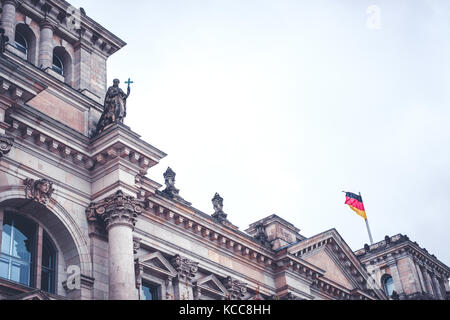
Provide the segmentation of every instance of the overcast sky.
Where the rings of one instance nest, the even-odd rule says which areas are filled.
[[[382,241],[385,235],[405,234],[450,266],[449,232],[450,189],[450,1],[402,0],[322,0],[318,1],[282,0],[71,0],[74,7],[83,7],[88,15],[129,44],[111,57],[108,63],[108,85],[117,77],[124,82],[129,76],[135,81],[128,103],[128,116],[124,122],[153,145],[169,155],[149,172],[149,177],[163,184],[163,173],[169,165],[177,173],[176,184],[184,198],[206,213],[213,213],[211,201],[216,191],[224,198],[224,209],[230,221],[244,231],[251,223],[275,213],[297,226],[306,237],[335,227],[353,250],[361,249],[369,241],[364,221],[346,206],[343,190],[362,194],[375,241]]]

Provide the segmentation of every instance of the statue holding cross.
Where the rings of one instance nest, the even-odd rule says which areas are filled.
[[[111,124],[118,122],[123,123],[127,113],[126,103],[131,91],[130,85],[134,83],[130,78],[127,82],[125,82],[128,86],[126,94],[119,86],[120,80],[114,78],[113,86],[109,87],[105,96],[104,109],[103,113],[97,125],[96,135],[102,132],[105,128]]]

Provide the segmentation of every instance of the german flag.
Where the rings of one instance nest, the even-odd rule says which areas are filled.
[[[362,199],[362,197],[353,193],[348,192],[344,192],[346,193],[346,200],[345,204],[349,205],[351,209],[357,213],[360,216],[367,220],[367,217]]]

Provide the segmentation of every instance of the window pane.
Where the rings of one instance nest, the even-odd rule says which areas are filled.
[[[10,280],[13,281],[29,286],[30,284],[30,268],[29,264],[24,264],[13,261],[11,265],[11,276]]]
[[[24,218],[10,213],[6,213],[4,222],[2,238],[2,251],[0,267],[0,276],[13,281],[21,283],[30,287],[31,271],[32,271],[31,266],[32,256],[35,250],[34,246],[36,230],[36,225]]]
[[[385,291],[387,296],[392,296],[394,289],[394,283],[392,277],[388,277],[384,282]]]
[[[54,248],[49,239],[48,234],[44,233],[43,241],[42,258],[42,270],[41,275],[42,273],[41,289],[51,293],[55,293],[55,288],[56,252],[53,248]]]
[[[50,275],[48,271],[43,269],[42,271],[42,275],[41,288],[43,291],[50,292],[51,287],[50,282]]]
[[[34,224],[24,219],[18,217],[14,219],[13,242],[13,246],[11,254],[14,257],[18,258],[27,262],[30,262],[36,228]]]
[[[18,32],[16,32],[15,37],[15,44],[17,49],[22,52],[26,54],[27,53],[27,49],[28,47],[27,42],[24,36]]]
[[[2,238],[1,253],[5,254],[10,255],[11,233],[11,229],[12,229],[11,225],[5,224],[3,226],[2,234]]]
[[[153,285],[147,284],[149,283],[144,283],[142,286],[143,296],[143,300],[158,300],[158,296],[157,291],[158,287]]]
[[[8,279],[8,277],[9,265],[8,260],[4,259],[0,259],[0,277],[3,278]]]
[[[54,53],[53,61],[53,65],[52,69],[57,73],[61,75],[64,75],[64,66],[61,59],[56,55]]]

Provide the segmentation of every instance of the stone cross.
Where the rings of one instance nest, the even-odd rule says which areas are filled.
[[[124,83],[128,85],[128,87],[131,87],[129,86],[135,82],[133,81],[131,81],[131,79],[129,77],[128,80]]]

